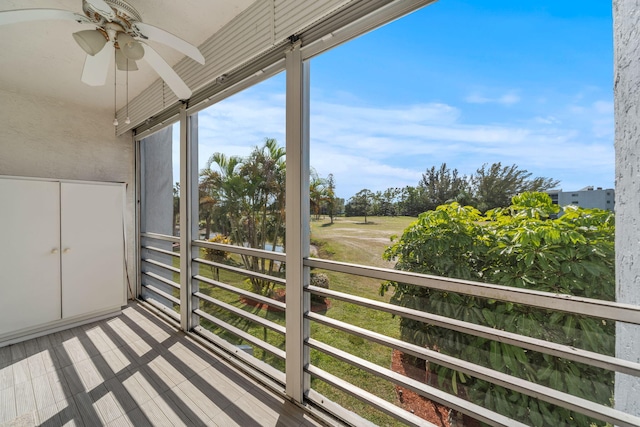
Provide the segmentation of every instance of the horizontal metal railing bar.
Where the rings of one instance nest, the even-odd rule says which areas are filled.
[[[201,240],[195,240],[191,242],[194,246],[219,250],[227,252],[269,259],[281,262],[286,262],[286,255],[283,253],[252,248],[242,246],[218,243],[209,242]]]
[[[139,234],[141,237],[159,240],[168,241],[176,243],[180,243],[180,238],[176,236],[173,236],[156,233],[148,232],[143,232]]]
[[[636,427],[640,425],[640,418],[588,400],[522,379],[425,348],[397,340],[396,347],[404,352],[429,361],[512,390],[585,415],[610,423],[617,426]],[[375,375],[397,383],[397,374],[389,375],[389,370],[357,357],[353,355],[313,339],[309,339],[307,345],[318,350],[365,370]],[[372,337],[379,334],[352,326],[361,332]],[[414,390],[420,394],[419,390]]]
[[[148,298],[141,299],[142,302],[150,305],[162,315],[168,316],[171,320],[177,322],[179,325],[180,321],[180,313],[177,312],[151,298],[147,297]]]
[[[503,301],[554,310],[625,322],[635,324],[640,324],[640,306],[607,301],[532,290],[435,276],[384,268],[366,266],[313,258],[303,260],[305,266],[343,273],[408,284],[478,297]]]
[[[180,269],[161,262],[151,259],[146,258],[142,258],[142,261],[167,270],[171,271],[175,273],[180,273]]]
[[[382,412],[411,426],[422,427],[437,427],[437,426],[379,397],[360,388],[313,365],[308,365],[305,369],[306,372],[320,379],[338,389],[354,397],[363,402],[376,408]]]
[[[286,355],[284,351],[249,334],[223,321],[212,316],[200,309],[197,309],[192,312],[198,315],[221,328],[258,347],[270,353],[283,360],[285,360]]]
[[[278,370],[272,366],[252,356],[237,346],[216,335],[202,326],[196,326],[191,330],[199,339],[209,343],[207,347],[212,349],[217,354],[232,362],[235,366],[241,370],[246,370],[247,366],[254,370],[251,374],[261,377],[263,376],[275,381],[280,385],[284,385],[286,380],[284,372]],[[237,357],[240,361],[233,360]]]
[[[378,427],[376,424],[363,418],[359,415],[349,410],[337,403],[329,399],[325,396],[313,389],[308,389],[305,394],[305,401],[310,404],[306,406],[312,410],[316,407],[321,408],[321,413],[328,413],[340,421],[340,425],[364,427]]]
[[[307,341],[308,346],[366,371],[378,377],[407,388],[421,395],[462,413],[493,426],[523,426],[525,425],[505,416],[499,414],[454,395],[445,392],[441,390],[377,365],[373,363],[313,339]]]
[[[197,280],[208,284],[245,297],[271,306],[279,309],[283,311],[286,309],[286,304],[282,302],[250,292],[222,282],[210,279],[200,275],[197,275],[192,278]]]
[[[640,363],[633,362],[569,346],[551,342],[472,323],[433,314],[392,304],[377,301],[340,292],[317,287],[310,286],[306,289],[314,294],[336,299],[399,316],[416,320],[472,335],[490,339],[508,344],[586,364],[635,376],[640,376]]]
[[[175,289],[180,289],[180,284],[176,283],[169,279],[163,277],[155,273],[151,272],[142,271],[141,273],[142,275],[150,277],[163,283],[170,286]]]
[[[150,250],[156,252],[161,253],[175,257],[179,258],[180,257],[180,253],[167,250],[151,246],[145,245],[144,245],[140,248],[143,249]]]
[[[193,293],[194,296],[211,303],[236,315],[268,328],[282,335],[286,335],[286,328],[283,326],[265,319],[239,308],[223,302],[209,296],[200,292]]]
[[[273,282],[283,285],[287,284],[284,278],[280,278],[265,274],[245,269],[211,261],[200,258],[194,258],[193,261],[202,264],[222,269],[243,275]]]
[[[180,300],[169,294],[151,285],[143,283],[141,286],[149,291],[150,291],[178,305],[180,304]]]

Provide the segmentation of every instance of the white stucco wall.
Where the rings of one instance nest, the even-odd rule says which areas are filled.
[[[124,182],[128,184],[125,222],[127,235],[128,270],[132,285],[135,286],[134,191],[134,146],[130,133],[116,138],[112,122],[113,113],[107,109],[100,112],[92,112],[74,105],[53,100],[0,90],[0,175],[95,181]]]
[[[640,98],[640,15],[640,0],[613,0],[615,60],[614,66],[616,181],[616,292],[618,302],[640,305]],[[617,409],[640,416],[640,378],[619,374],[616,376],[615,393],[615,405]],[[640,326],[618,323],[616,333],[616,356],[640,364]]]

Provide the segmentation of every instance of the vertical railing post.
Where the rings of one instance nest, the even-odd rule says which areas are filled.
[[[286,394],[297,402],[302,402],[309,387],[309,375],[303,372],[309,360],[309,351],[304,344],[309,335],[309,322],[304,317],[304,313],[309,310],[310,302],[309,294],[304,292],[304,287],[308,285],[309,271],[302,263],[309,255],[309,86],[309,76],[308,63],[303,62],[300,50],[300,41],[295,41],[286,56],[286,243]]]
[[[134,294],[130,296],[135,299],[141,297],[142,291],[142,273],[141,258],[143,251],[141,246],[142,244],[140,234],[143,228],[142,213],[142,206],[141,202],[144,191],[144,180],[142,180],[143,172],[143,164],[141,160],[141,140],[136,137],[135,142],[135,202],[134,206],[135,212],[135,226],[134,230],[135,240],[135,272],[136,270]]]
[[[199,290],[198,283],[191,278],[198,274],[198,265],[191,260],[199,255],[199,248],[192,246],[192,241],[199,238],[199,180],[198,157],[198,115],[196,114],[187,115],[188,132],[189,160],[189,200],[187,201],[190,207],[189,218],[191,222],[189,228],[191,233],[189,237],[189,275],[185,286],[188,290],[189,299],[188,314],[188,331],[199,325],[199,316],[192,312],[199,307],[199,298],[192,295]]]
[[[198,236],[198,219],[193,217],[197,214],[198,192],[197,157],[197,116],[189,117],[187,113],[187,107],[184,103],[180,110],[179,118],[180,130],[180,201],[179,205],[180,213],[180,275],[181,329],[188,331],[194,327],[192,315],[193,305],[192,295],[193,291],[192,276],[192,240]]]

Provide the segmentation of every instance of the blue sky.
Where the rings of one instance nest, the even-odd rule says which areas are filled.
[[[432,5],[323,54],[311,60],[311,164],[322,177],[333,172],[339,196],[348,198],[364,187],[374,191],[417,184],[424,170],[445,162],[463,174],[471,174],[484,163],[516,164],[534,175],[561,180],[560,187],[569,192],[589,185],[613,188],[614,178],[611,3],[603,0],[569,1],[441,0]],[[274,137],[284,144],[284,75],[279,75],[200,112],[200,166],[214,151],[244,155],[266,137]]]

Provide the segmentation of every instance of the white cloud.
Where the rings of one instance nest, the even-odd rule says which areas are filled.
[[[465,98],[466,103],[479,104],[485,104],[492,103],[499,104],[507,106],[513,105],[519,103],[521,99],[519,95],[514,91],[510,91],[502,95],[495,97],[491,97],[485,96],[478,92],[472,93]]]
[[[457,168],[461,174],[471,174],[484,163],[516,164],[538,176],[545,176],[561,180],[566,190],[587,185],[613,186],[612,108],[609,102],[599,101],[591,104],[565,106],[563,114],[532,115],[532,120],[515,122],[504,119],[504,123],[472,124],[465,122],[460,108],[442,103],[432,103],[386,107],[356,106],[316,101],[311,104],[311,165],[323,176],[333,173],[336,180],[338,195],[347,198],[364,187],[374,191],[417,184],[425,169],[445,162],[452,168]],[[200,165],[216,150],[230,155],[246,155],[254,145],[260,145],[265,137],[274,137],[284,146],[285,108],[283,95],[251,95],[233,97],[200,114]]]
[[[553,116],[550,115],[548,116],[541,117],[541,116],[533,118],[534,122],[546,125],[556,125],[561,123],[561,121],[557,118]]]

